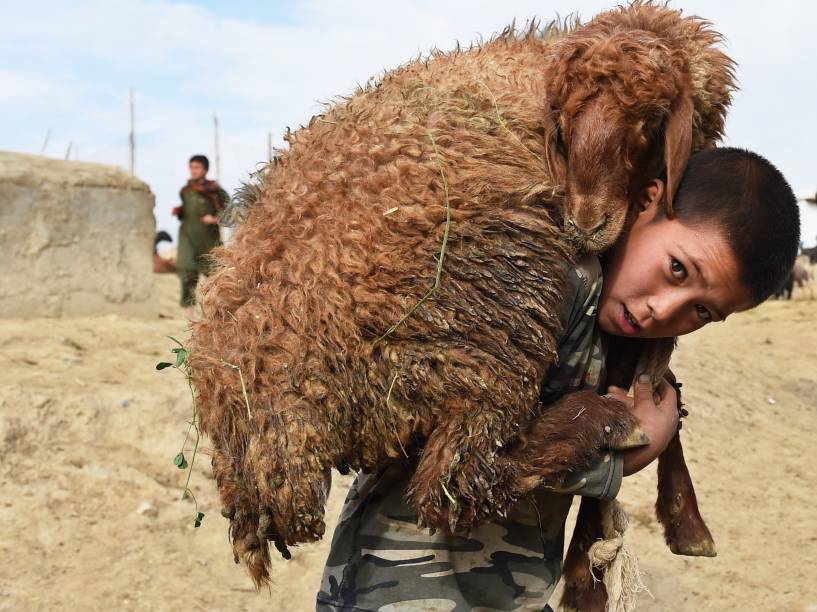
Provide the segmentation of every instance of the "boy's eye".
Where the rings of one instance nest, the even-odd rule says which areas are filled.
[[[679,280],[683,280],[687,275],[686,269],[683,264],[676,259],[671,257],[671,270],[673,277]]]
[[[698,304],[696,308],[697,313],[700,319],[705,322],[709,322],[712,320],[712,316],[708,309],[702,305]]]

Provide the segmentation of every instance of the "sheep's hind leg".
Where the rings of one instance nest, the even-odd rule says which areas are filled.
[[[563,575],[564,587],[560,603],[561,609],[567,612],[605,612],[608,595],[601,576],[594,576],[590,565],[589,550],[593,543],[603,538],[600,502],[594,498],[583,497],[573,534],[563,565]]]
[[[233,487],[222,487],[223,512],[230,520],[230,535],[236,562],[243,561],[257,587],[269,581],[270,550],[267,544],[271,542],[285,560],[291,557],[288,546],[320,539],[326,530],[323,520],[327,490],[325,477],[327,469],[322,467],[319,453],[303,430],[314,431],[298,426],[285,433],[279,428],[271,428],[249,436],[240,469],[233,468],[231,473],[241,475]],[[232,490],[232,495],[225,498],[225,490]]]
[[[694,489],[688,469],[685,463],[679,433],[676,433],[665,450],[658,458],[658,498],[656,504],[656,514],[663,526],[666,541],[673,553],[680,555],[713,557],[717,555],[714,542],[709,530],[700,514]]]
[[[664,529],[665,539],[673,553],[681,555],[715,557],[716,553],[714,542],[709,530],[700,514],[692,481],[683,454],[679,431],[674,436],[667,447],[658,457],[658,496],[656,504],[656,514]],[[681,404],[681,390],[673,373],[668,370],[665,377],[677,388],[679,407]]]
[[[244,478],[240,477],[234,460],[228,452],[217,446],[213,449],[212,466],[222,503],[221,514],[230,521],[228,531],[232,545],[235,563],[243,562],[255,584],[259,587],[269,581],[269,555],[266,545],[263,545],[255,534],[258,528],[258,517],[255,512],[256,504],[249,493],[256,488]]]

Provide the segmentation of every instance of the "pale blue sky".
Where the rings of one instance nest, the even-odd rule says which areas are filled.
[[[38,154],[49,127],[52,131],[46,154],[62,158],[71,141],[80,159],[127,166],[128,87],[136,90],[137,153],[136,174],[150,184],[157,198],[157,225],[176,232],[169,212],[186,177],[186,161],[192,153],[213,154],[212,113],[218,112],[221,125],[221,181],[231,191],[266,155],[267,132],[272,132],[276,146],[286,126],[295,127],[319,110],[319,101],[351,91],[357,83],[435,46],[444,49],[499,30],[513,19],[548,18],[577,11],[586,19],[615,3],[611,1],[580,0],[476,2],[447,0],[400,2],[323,0],[264,2],[101,0],[54,2],[0,0],[0,148]],[[671,5],[712,20],[727,39],[726,50],[739,64],[737,75],[741,85],[727,124],[727,143],[754,149],[779,165],[799,194],[813,194],[817,187],[817,39],[813,31],[817,16],[817,4],[801,1],[756,2],[691,0],[675,2]],[[817,230],[817,207],[806,209],[806,240],[812,244]]]

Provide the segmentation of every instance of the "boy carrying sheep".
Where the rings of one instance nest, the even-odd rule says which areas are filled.
[[[595,468],[574,475],[560,491],[540,489],[516,505],[507,518],[478,526],[467,535],[451,535],[417,528],[417,517],[403,499],[412,472],[398,463],[380,473],[358,476],[349,494],[335,532],[317,600],[318,611],[420,610],[448,609],[542,610],[560,578],[565,520],[574,494],[608,500],[617,497],[623,478],[648,466],[665,448],[679,427],[678,395],[666,380],[654,395],[649,377],[635,386],[633,398],[624,389],[605,386],[605,359],[608,337],[661,338],[688,334],[712,322],[724,321],[728,315],[755,307],[773,294],[793,265],[799,243],[799,213],[795,197],[782,174],[764,158],[744,150],[723,147],[692,155],[674,200],[674,219],[664,215],[664,179],[655,177],[642,188],[632,207],[626,230],[614,247],[600,258],[586,256],[568,273],[570,287],[560,314],[564,330],[558,345],[559,364],[551,367],[541,389],[544,406],[568,393],[589,388],[607,392],[630,406],[650,440],[641,447],[603,453]]]

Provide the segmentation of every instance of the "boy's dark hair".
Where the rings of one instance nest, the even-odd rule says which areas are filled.
[[[763,302],[779,288],[793,267],[798,252],[800,237],[800,221],[797,200],[790,186],[780,171],[761,155],[739,148],[725,147],[703,151],[691,156],[675,196],[673,207],[676,217],[685,224],[714,224],[722,230],[741,266],[740,281],[749,291],[756,304]]]
[[[193,156],[189,159],[189,163],[196,162],[200,163],[204,167],[205,171],[209,171],[209,159],[204,155],[198,154]]]

